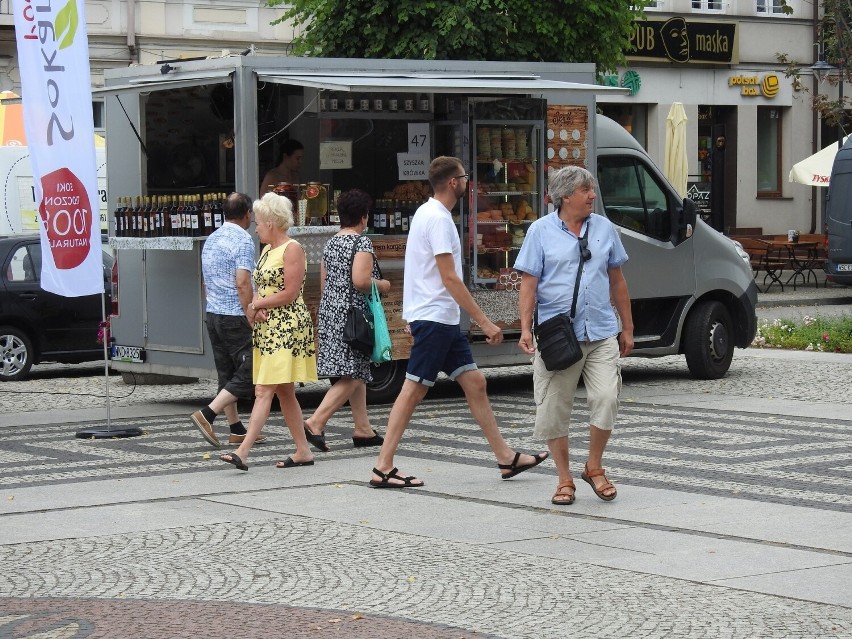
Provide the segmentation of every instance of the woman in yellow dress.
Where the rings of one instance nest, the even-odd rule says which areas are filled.
[[[302,296],[307,263],[305,252],[300,244],[288,236],[288,231],[293,222],[292,205],[289,199],[273,193],[267,193],[253,204],[257,233],[261,243],[266,244],[252,275],[256,291],[247,311],[247,317],[253,328],[253,379],[256,397],[245,439],[235,452],[222,454],[220,459],[235,466],[240,470],[248,470],[246,463],[249,453],[268,418],[273,396],[278,396],[284,419],[296,445],[294,454],[276,464],[281,469],[315,464],[303,427],[303,414],[295,394],[295,382],[317,381],[316,352],[312,319]]]

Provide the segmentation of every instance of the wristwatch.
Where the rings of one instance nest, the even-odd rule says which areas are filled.
[[[251,310],[256,312],[257,310],[256,306],[254,302],[249,303],[249,307]]]

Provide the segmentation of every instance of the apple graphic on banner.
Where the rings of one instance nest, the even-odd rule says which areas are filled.
[[[39,213],[46,230],[55,265],[59,269],[74,269],[84,262],[90,250],[92,215],[88,194],[83,184],[69,168],[60,168],[42,177],[42,200],[39,206]]]

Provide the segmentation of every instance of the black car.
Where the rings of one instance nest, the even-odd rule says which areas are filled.
[[[113,257],[104,251],[104,281],[107,297],[103,302],[100,294],[77,297],[65,297],[43,290],[40,285],[41,261],[41,243],[38,235],[0,237],[0,381],[20,380],[27,375],[32,365],[46,361],[69,363],[103,359],[103,345],[98,343],[99,326],[103,317],[103,303],[108,313],[111,305],[110,292],[110,279]]]

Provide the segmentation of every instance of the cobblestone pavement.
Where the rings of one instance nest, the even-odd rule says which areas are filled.
[[[682,355],[656,358],[628,358],[622,363],[625,388],[638,396],[645,390],[673,389],[681,394],[712,395],[732,394],[744,397],[765,397],[809,402],[842,401],[849,395],[849,380],[852,376],[852,359],[830,353],[799,360],[768,361],[755,355],[755,349],[737,350],[728,374],[720,380],[697,380],[691,376]],[[102,363],[82,366],[46,365],[29,380],[0,383],[0,403],[4,412],[21,413],[54,409],[64,406],[76,409],[105,407],[105,382]],[[176,414],[193,411],[208,403],[216,392],[216,380],[202,379],[190,384],[128,386],[119,376],[109,376],[110,406],[117,407],[143,405],[155,402],[162,406],[173,406]],[[494,396],[517,389],[532,389],[530,365],[484,369],[489,381],[489,392]],[[328,386],[322,381],[298,389],[300,401],[305,409],[315,406]],[[456,384],[447,382],[430,391],[429,398],[458,394]]]
[[[127,496],[122,503],[155,517],[135,532],[94,534],[44,530],[43,541],[4,543],[3,527],[27,516],[4,509],[20,490],[85,489],[96,481],[141,478],[155,487],[173,477],[219,469],[224,479],[246,476],[223,467],[186,418],[216,391],[211,379],[187,385],[132,387],[110,378],[111,405],[142,408],[154,402],[169,415],[115,420],[112,426],[139,425],[146,435],[124,440],[74,439],[75,428],[103,426],[102,422],[23,423],[0,428],[0,637],[224,637],[229,636],[467,638],[663,638],[852,637],[852,605],[828,605],[740,588],[584,562],[584,554],[557,559],[531,552],[533,548],[582,538],[550,529],[526,539],[528,552],[486,539],[473,543],[387,530],[366,521],[348,523],[305,514],[281,514],[272,504],[300,504],[330,491],[349,491],[375,500],[396,498],[348,480],[267,489],[252,502],[244,489],[217,481],[209,493],[189,497]],[[842,414],[832,419],[738,410],[738,398],[769,397],[803,403],[842,402],[848,396],[852,359],[817,353],[805,359],[766,359],[740,353],[726,379],[708,382],[692,380],[681,357],[627,360],[624,364],[625,388],[634,400],[625,401],[607,455],[607,471],[619,485],[733,498],[757,505],[795,506],[839,516],[852,512],[852,419]],[[493,459],[455,386],[443,383],[417,411],[400,453],[436,463],[451,462],[460,476],[481,466],[494,470]],[[601,534],[629,524],[637,540],[662,532],[748,545],[759,553],[770,541],[691,528],[627,522],[605,514],[589,515],[497,500],[500,493],[466,496],[437,493],[428,488],[405,495],[410,509],[438,519],[457,508],[497,508],[503,518],[563,517],[566,523],[589,522]],[[5,414],[103,407],[104,381],[96,366],[71,367],[41,366],[31,381],[0,384],[0,404]],[[533,406],[528,366],[488,370],[491,399],[510,446],[529,449]],[[185,525],[157,524],[156,512],[191,501],[213,509],[235,506],[248,520]],[[349,417],[343,411],[326,430],[332,450],[322,460],[361,459],[368,470],[376,451],[351,449]],[[277,412],[268,425],[269,442],[254,449],[250,464],[262,468],[293,450]],[[726,398],[711,409],[638,401],[673,391]],[[826,566],[852,565],[852,553],[813,543],[783,549],[822,557]],[[84,516],[89,507],[71,504],[32,514],[42,526],[61,525],[64,516]],[[306,414],[318,402],[327,385],[320,383],[298,391]],[[588,440],[580,427],[572,437],[573,462],[583,460]],[[383,429],[390,406],[370,407],[375,426]],[[550,461],[528,474],[534,477],[555,472]],[[588,416],[584,401],[574,407],[577,424]],[[796,577],[782,570],[779,579]]]
[[[343,611],[466,627],[457,637],[495,635],[514,639],[584,637],[609,638],[675,637],[718,639],[722,637],[852,637],[852,610],[798,601],[793,613],[789,599],[588,565],[580,561],[533,558],[495,548],[448,542],[397,533],[385,538],[376,530],[313,519],[285,518],[263,522],[187,527],[142,534],[117,535],[85,541],[71,540],[0,548],[6,586],[0,586],[0,594],[32,597],[140,600],[142,610],[157,611],[150,602],[197,598],[204,601],[312,607],[319,602],[329,609],[308,622],[327,627],[329,618],[342,618]],[[210,627],[210,619],[195,616],[204,610],[187,606],[178,630],[160,627],[157,616],[146,621],[143,633],[124,636],[165,637],[186,636]],[[229,607],[237,613],[213,636],[242,635],[241,627],[265,616],[255,605],[244,608]],[[0,624],[14,616],[16,607],[26,616],[36,612],[23,600],[0,601]],[[290,608],[269,613],[280,620],[291,613]],[[405,636],[428,637],[413,626]],[[83,623],[93,623],[93,618],[79,614]],[[371,634],[375,637],[396,637],[400,634]],[[309,636],[279,632],[276,636]],[[312,636],[336,636],[319,631]],[[88,600],[81,613],[93,606]],[[124,621],[112,620],[126,629]]]

